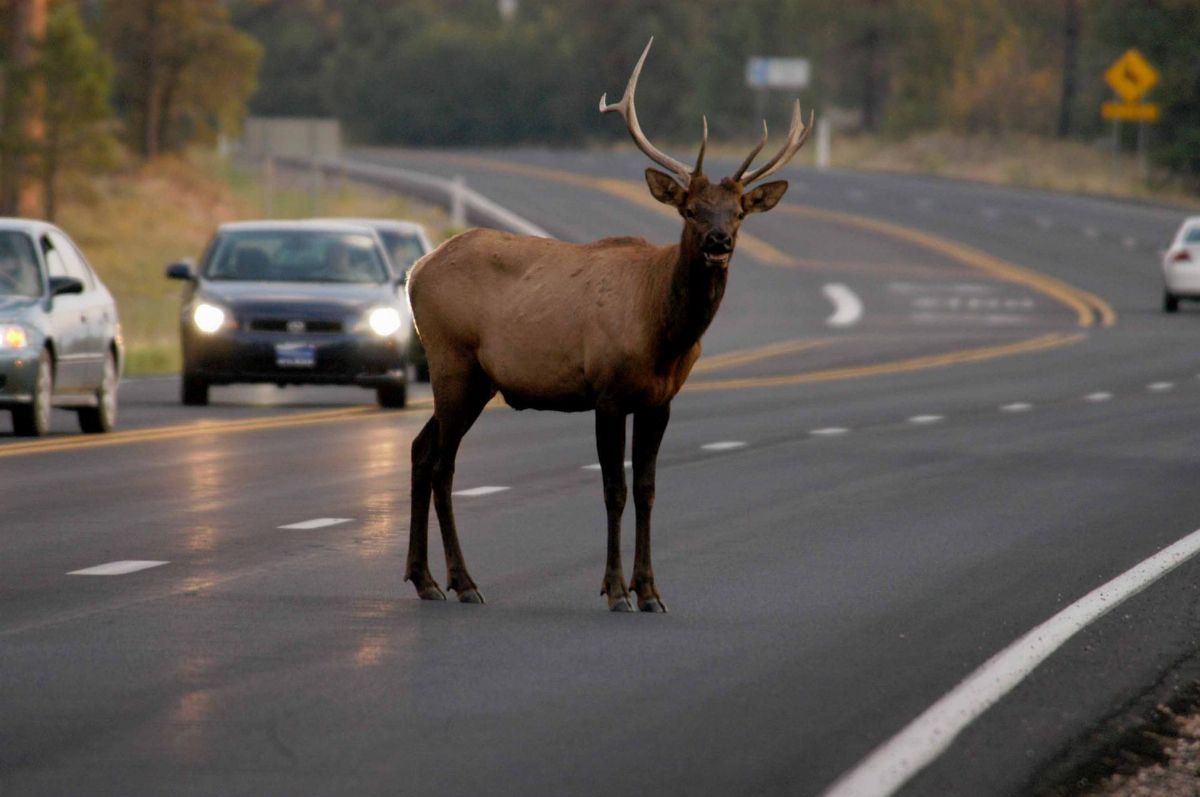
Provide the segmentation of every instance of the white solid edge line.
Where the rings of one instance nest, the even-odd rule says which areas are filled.
[[[841,327],[851,326],[859,322],[863,314],[863,306],[856,294],[845,285],[836,283],[823,286],[823,293],[834,305],[834,313],[826,319],[826,324],[830,326]]]
[[[123,575],[165,565],[168,561],[146,560],[121,560],[74,571],[69,571],[67,575],[96,576],[108,576]]]
[[[511,488],[507,486],[482,486],[453,492],[454,496],[474,497],[487,495],[505,491]]]
[[[1016,686],[1041,663],[1077,633],[1200,552],[1200,530],[1197,530],[1096,589],[1023,636],[986,662],[897,734],[876,749],[823,793],[823,797],[885,797],[892,794],[946,750],[966,727]]]
[[[291,524],[279,526],[278,529],[295,530],[310,530],[350,522],[354,519],[348,518],[317,518],[311,520],[299,522]]]

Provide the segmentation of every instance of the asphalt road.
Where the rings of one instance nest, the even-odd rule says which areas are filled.
[[[1183,215],[1176,210],[943,181],[789,168],[792,187],[780,209],[746,221],[724,306],[705,340],[706,356],[675,403],[660,462],[653,547],[666,616],[608,614],[598,591],[604,563],[604,514],[590,416],[489,409],[463,444],[455,489],[506,488],[456,500],[464,551],[488,606],[422,603],[401,579],[407,540],[409,443],[429,414],[427,391],[405,412],[375,411],[367,391],[216,387],[208,409],[180,408],[174,379],[125,382],[120,432],[105,438],[77,437],[65,412],[47,442],[18,441],[0,424],[0,786],[2,795],[273,794],[819,794],[1001,649],[1090,591],[1200,527],[1193,430],[1200,393],[1200,310],[1163,315],[1156,257]],[[1034,793],[1093,750],[1105,733],[1189,680],[1197,671],[1197,563],[1186,563],[1078,634],[969,727],[901,795],[1001,795]],[[569,241],[628,233],[670,242],[680,223],[638,198],[642,159],[630,153],[372,151],[359,158],[452,175]],[[118,560],[162,563],[121,576],[68,575]],[[710,172],[732,164],[710,156]]]

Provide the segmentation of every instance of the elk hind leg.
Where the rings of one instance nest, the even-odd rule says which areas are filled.
[[[413,441],[412,450],[411,512],[409,546],[404,580],[412,582],[420,597],[426,600],[445,600],[446,597],[428,570],[428,520],[432,486],[432,474],[437,454],[438,424],[436,418],[431,418]]]
[[[668,611],[656,589],[651,561],[651,517],[655,496],[656,462],[662,438],[669,420],[670,404],[638,411],[635,415],[633,441],[634,495],[636,522],[635,559],[630,587],[636,594],[640,611],[660,613]]]
[[[468,572],[459,542],[453,510],[452,489],[457,451],[463,437],[473,424],[496,391],[495,386],[476,364],[469,368],[465,368],[460,376],[441,379],[434,387],[435,411],[438,422],[437,455],[432,471],[432,488],[434,504],[440,527],[447,564],[447,587],[457,592],[460,602],[484,604],[484,599]]]
[[[603,480],[604,499],[607,518],[607,559],[605,572],[602,583],[601,594],[606,595],[610,611],[631,612],[633,608],[623,575],[620,546],[621,520],[627,497],[624,461],[626,417],[624,413],[603,411],[598,409],[596,413],[596,440]]]

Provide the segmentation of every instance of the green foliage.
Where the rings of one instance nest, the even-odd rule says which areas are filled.
[[[137,152],[150,158],[164,151],[177,150],[190,141],[212,141],[218,132],[235,132],[244,113],[246,100],[254,91],[262,48],[255,39],[233,27],[226,4],[205,0],[124,0],[105,4],[102,19],[106,40],[117,66],[114,100],[125,115],[130,142]]]
[[[88,171],[111,166],[115,157],[115,141],[111,132],[112,112],[107,102],[113,66],[86,30],[73,3],[61,2],[53,7],[48,19],[45,39],[41,44],[34,72],[43,90],[43,135],[36,147],[41,163],[45,216],[53,220],[56,210],[59,177],[62,171]]]

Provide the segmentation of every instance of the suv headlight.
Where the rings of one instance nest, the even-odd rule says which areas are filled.
[[[216,332],[225,325],[227,314],[224,309],[208,302],[201,302],[194,307],[192,314],[192,320],[198,330],[208,334]]]
[[[368,324],[372,331],[379,336],[386,337],[393,335],[401,328],[402,320],[400,313],[394,307],[379,307],[370,311],[367,318]]]
[[[29,336],[24,327],[16,324],[0,324],[0,350],[18,350],[25,349],[29,344]]]

